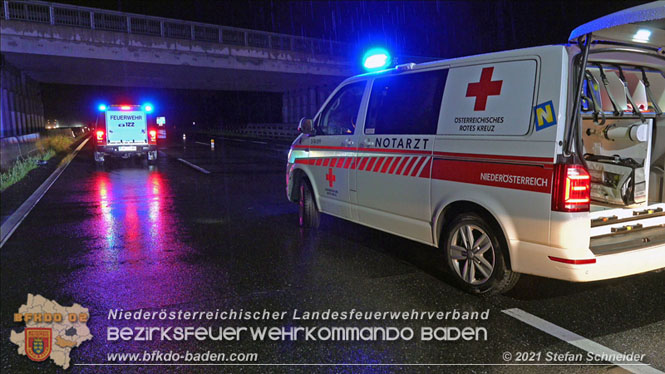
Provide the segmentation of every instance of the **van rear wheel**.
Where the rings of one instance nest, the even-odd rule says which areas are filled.
[[[468,292],[476,294],[496,294],[508,292],[517,282],[520,274],[513,272],[508,268],[506,259],[507,253],[503,239],[498,235],[497,230],[482,217],[474,213],[466,213],[458,216],[446,227],[444,235],[445,240],[443,245],[446,256],[448,268],[461,287]]]
[[[301,227],[318,228],[320,223],[320,213],[316,205],[313,192],[308,180],[303,178],[300,183],[299,192],[300,192],[299,205],[299,224]]]

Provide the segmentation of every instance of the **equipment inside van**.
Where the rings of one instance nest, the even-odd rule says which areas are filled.
[[[658,1],[611,14],[581,26],[571,33],[568,45],[538,47],[418,64],[402,64],[395,68],[349,78],[336,88],[313,119],[303,119],[299,128],[303,133],[292,143],[287,166],[287,197],[299,205],[300,225],[317,228],[321,212],[440,248],[446,256],[445,265],[463,289],[473,293],[507,292],[522,273],[580,282],[615,278],[665,268],[665,1]]]

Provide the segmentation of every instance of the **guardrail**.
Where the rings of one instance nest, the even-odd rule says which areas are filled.
[[[298,136],[297,124],[269,123],[249,123],[246,127],[239,130],[239,133],[246,136],[251,136],[259,138],[286,140],[291,141]]]
[[[350,49],[346,44],[334,41],[303,37],[187,21],[106,10],[63,4],[35,1],[2,1],[0,12],[0,19],[23,21],[127,33],[132,34],[217,43],[229,45],[270,49],[335,56],[347,56]]]

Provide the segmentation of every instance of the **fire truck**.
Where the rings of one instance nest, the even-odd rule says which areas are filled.
[[[133,157],[146,157],[149,163],[157,161],[157,131],[155,120],[151,115],[154,108],[151,104],[135,105],[126,104],[120,105],[111,105],[99,104],[99,113],[94,130],[95,145],[94,158],[97,163],[103,163],[106,156],[119,157],[125,159]]]

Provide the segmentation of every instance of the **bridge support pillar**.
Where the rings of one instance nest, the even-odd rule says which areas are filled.
[[[282,123],[297,123],[302,117],[313,118],[316,113],[332,91],[332,88],[325,85],[301,89],[285,91],[282,98]]]

